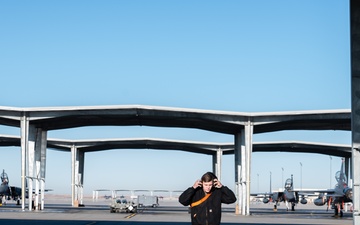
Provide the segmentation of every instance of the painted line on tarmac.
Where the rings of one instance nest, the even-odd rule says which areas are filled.
[[[131,214],[125,217],[127,219],[129,219],[135,216],[136,214],[137,213],[132,213],[134,214]]]

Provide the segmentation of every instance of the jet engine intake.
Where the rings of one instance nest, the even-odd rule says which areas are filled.
[[[306,198],[302,198],[300,201],[301,204],[307,204],[307,199]]]
[[[325,199],[326,198],[320,197],[314,200],[314,204],[317,206],[321,206],[325,205],[326,202]]]
[[[263,203],[267,204],[269,201],[269,199],[268,198],[264,198],[263,201]]]
[[[343,190],[343,191],[346,197],[347,198],[351,200],[352,200],[353,193],[351,188],[348,187]]]

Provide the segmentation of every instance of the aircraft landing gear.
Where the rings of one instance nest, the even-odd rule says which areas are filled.
[[[342,208],[340,204],[336,204],[334,208],[334,216],[332,217],[343,217],[343,213]]]

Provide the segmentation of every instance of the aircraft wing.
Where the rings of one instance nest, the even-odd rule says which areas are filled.
[[[54,191],[53,190],[53,189],[45,189],[44,192]],[[35,188],[34,190],[33,188],[32,193],[35,194],[36,192]],[[26,192],[30,191],[28,189],[27,188]],[[41,190],[39,190],[39,193],[41,193]]]
[[[315,196],[315,195],[324,194],[332,194],[337,192],[333,189],[312,189],[302,190],[294,189],[296,190],[291,190],[291,192],[296,192],[300,195]]]
[[[14,199],[16,199],[21,198],[22,192],[21,194],[22,190],[20,187],[11,186],[9,187],[11,191],[9,195],[10,196]],[[30,190],[26,189],[25,197],[28,198],[28,191]],[[54,191],[51,189],[45,189],[44,191],[46,192],[50,191]],[[32,193],[35,194],[35,190],[33,190]],[[40,193],[41,193],[40,189],[39,192]]]
[[[21,188],[19,187],[13,186],[9,186],[10,193],[9,193],[12,197],[16,197],[21,196]]]
[[[271,197],[275,194],[273,193],[251,193],[250,196],[258,197],[259,198],[267,197]]]

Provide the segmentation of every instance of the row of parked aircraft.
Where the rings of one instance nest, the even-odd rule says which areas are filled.
[[[277,205],[281,202],[285,202],[288,211],[290,209],[289,204],[291,204],[291,210],[294,211],[295,209],[295,205],[299,203],[303,204],[307,204],[307,200],[306,197],[311,196],[317,195],[319,197],[314,200],[314,204],[318,206],[322,206],[327,204],[329,210],[330,206],[334,209],[335,216],[343,217],[343,212],[344,204],[352,201],[352,189],[348,186],[347,179],[345,174],[345,170],[344,159],[342,161],[340,170],[336,172],[335,176],[337,183],[333,189],[317,190],[319,189],[309,190],[297,190],[293,188],[293,176],[285,181],[284,191],[274,192],[265,193],[261,193],[251,194],[253,196],[258,197],[262,197],[265,204],[271,201],[274,203],[274,210],[277,210]],[[2,205],[4,200],[12,200],[17,201],[17,204],[20,204],[21,196],[21,187],[9,186],[9,180],[8,176],[5,172],[5,169],[1,174],[0,197],[0,205]]]
[[[277,210],[277,207],[280,202],[285,202],[288,211],[290,209],[289,204],[291,204],[291,210],[294,211],[295,209],[295,205],[299,203],[303,204],[307,204],[307,200],[306,197],[313,196],[318,196],[314,201],[315,206],[322,206],[327,204],[327,211],[330,207],[334,209],[334,217],[343,217],[343,212],[344,204],[352,201],[352,189],[348,185],[346,176],[345,171],[345,166],[344,159],[342,159],[340,170],[335,173],[335,178],[337,182],[333,189],[328,189],[320,190],[316,189],[312,190],[297,190],[293,188],[293,176],[285,181],[284,191],[275,192],[263,193],[259,193],[251,194],[252,196],[264,198],[262,199],[265,204],[271,201],[274,203],[274,210]]]

